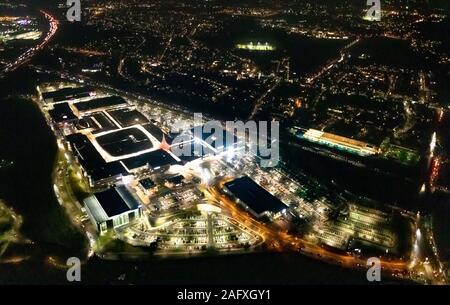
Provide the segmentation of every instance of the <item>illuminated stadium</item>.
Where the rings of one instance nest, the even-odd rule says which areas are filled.
[[[364,142],[340,136],[313,129],[308,129],[303,135],[302,137],[307,140],[312,142],[317,143],[349,152],[357,154],[363,156],[374,155],[379,153],[379,149],[375,146]]]
[[[236,47],[237,49],[241,49],[253,51],[274,51],[275,49],[275,47],[271,45],[266,42],[265,44],[261,44],[259,41],[257,44],[253,44],[253,42],[251,42],[247,44],[237,44]]]

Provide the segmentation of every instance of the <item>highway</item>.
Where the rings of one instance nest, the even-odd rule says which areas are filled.
[[[46,12],[41,10],[41,12],[49,22],[50,27],[43,41],[39,44],[29,49],[22,54],[13,62],[7,64],[3,72],[4,73],[12,72],[24,64],[28,62],[40,51],[48,44],[51,39],[55,34],[57,32],[59,23],[57,19],[56,19],[51,15]]]

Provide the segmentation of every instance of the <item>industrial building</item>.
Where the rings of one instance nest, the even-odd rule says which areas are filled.
[[[244,144],[238,137],[223,128],[220,130],[213,129],[207,133],[203,125],[198,125],[188,131],[188,132],[181,134],[171,142],[171,149],[179,159],[186,163],[207,157],[217,155],[226,152],[233,152]],[[217,132],[221,135],[216,138]]]
[[[136,219],[140,218],[142,215],[142,206],[132,194],[127,190],[125,186],[121,186],[113,188],[97,193],[85,199],[84,202],[85,207],[91,221],[95,226],[98,231],[102,234],[106,232],[107,230],[117,228],[127,224]]]
[[[127,171],[120,162],[116,161],[107,163],[85,134],[75,133],[77,134],[68,135],[66,138],[69,143],[69,148],[84,171],[84,175],[88,180],[91,187],[102,187],[114,184],[121,180],[123,176],[129,175]]]
[[[172,188],[177,187],[182,185],[184,180],[184,176],[180,175],[175,175],[177,176],[173,176],[166,179],[165,185],[170,188]]]
[[[110,109],[120,107],[124,107],[129,106],[127,101],[121,97],[117,96],[109,96],[105,97],[93,99],[87,101],[79,102],[73,104],[75,115],[79,116]]]
[[[108,109],[107,114],[113,118],[115,122],[116,122],[123,128],[129,127],[135,125],[141,125],[149,123],[149,121],[142,113],[135,109],[130,108],[126,108],[124,109],[113,110],[109,110]]]
[[[166,151],[161,149],[155,150],[122,160],[121,162],[129,172],[133,172],[145,170],[152,172],[159,171],[164,171],[168,169],[172,165],[178,164],[179,162],[172,154]]]
[[[45,103],[47,104],[60,103],[72,100],[90,97],[95,96],[95,92],[92,88],[88,86],[82,87],[76,87],[74,88],[70,87],[61,89],[54,91],[42,93],[42,97]]]
[[[134,196],[127,188],[132,180],[138,180],[137,187],[148,195],[158,190],[157,185],[149,178],[149,174],[162,173],[170,169],[172,165],[176,165],[184,163],[171,150],[172,138],[163,131],[123,98],[118,96],[105,96],[99,98],[95,91],[88,87],[66,88],[55,91],[42,93],[42,99],[46,104],[45,108],[48,112],[48,122],[52,127],[59,141],[67,151],[66,156],[69,162],[75,161],[78,166],[75,167],[86,180],[94,192],[102,190],[84,200],[85,208],[90,219],[101,235],[109,229],[120,227],[141,216],[142,212],[141,205]],[[181,176],[173,178],[171,182],[175,185],[179,184]]]
[[[62,143],[70,150],[82,169],[82,173],[87,179],[91,188],[102,188],[120,183],[124,177],[143,171],[155,172],[168,170],[173,165],[180,163],[180,159],[170,152],[170,146],[171,138],[149,120],[125,99],[119,96],[108,96],[98,97],[97,93],[90,87],[68,87],[54,91],[40,93],[47,106],[49,117],[49,122],[55,129]]]
[[[63,102],[63,103],[54,104],[53,109],[49,110],[49,114],[52,119],[54,123],[58,124],[68,122],[73,122],[79,119],[75,116],[72,110],[67,102]]]
[[[150,122],[151,123],[143,124],[142,126],[159,141],[162,142],[164,139],[169,145],[172,144],[173,138],[162,130],[157,126],[154,124]]]
[[[149,178],[140,179],[138,185],[145,195],[150,195],[157,191],[158,189],[158,187],[154,181]]]
[[[224,191],[234,197],[238,203],[242,205],[245,209],[258,218],[265,216],[273,218],[276,218],[284,214],[289,207],[262,187],[249,177],[247,175],[232,181],[225,183]]]

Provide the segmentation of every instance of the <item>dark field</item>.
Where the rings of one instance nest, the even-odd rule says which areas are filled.
[[[42,253],[50,252],[63,253],[67,251],[74,253],[82,253],[85,246],[84,237],[75,229],[71,225],[70,220],[59,205],[54,195],[53,186],[51,176],[57,148],[54,138],[39,110],[31,101],[16,99],[0,100],[0,117],[0,156],[14,161],[14,165],[1,170],[0,179],[0,197],[10,204],[17,213],[23,216],[24,222],[22,229],[23,234],[35,242],[35,246]]]

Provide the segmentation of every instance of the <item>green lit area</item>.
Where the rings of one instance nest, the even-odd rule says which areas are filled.
[[[387,138],[381,143],[379,147],[359,141],[338,136],[327,133],[322,133],[318,135],[312,133],[317,131],[311,129],[306,132],[298,131],[294,129],[290,131],[290,132],[299,138],[311,142],[356,155],[363,156],[367,156],[371,155],[378,156],[382,158],[390,159],[408,166],[415,166],[420,160],[420,154],[415,150],[397,145],[391,143],[389,138]]]
[[[37,28],[37,22],[35,18],[26,17],[8,16],[0,16],[0,42],[5,43],[16,40],[37,40],[42,36],[42,32]]]
[[[8,245],[8,237],[9,233],[13,226],[13,220],[10,214],[5,211],[6,210],[0,209],[0,256],[3,254],[6,249]]]
[[[389,142],[389,138],[381,144],[380,148],[382,156],[389,159],[392,159],[405,165],[411,166],[416,164],[420,161],[420,156],[417,151],[403,147],[395,145]]]
[[[363,20],[372,22],[376,21],[380,21],[380,17],[375,16],[371,16],[365,15],[362,17]]]
[[[236,47],[237,49],[241,49],[255,51],[274,51],[276,48],[266,42],[265,44],[260,44],[262,43],[258,42],[255,44],[252,42],[245,44],[237,44]]]
[[[136,247],[128,243],[123,241],[117,237],[113,231],[109,231],[103,235],[99,236],[96,241],[95,246],[95,252],[100,253],[105,257],[115,258],[122,254],[134,255],[138,257],[141,256],[147,256],[150,254],[140,247]]]
[[[42,34],[40,31],[32,31],[30,32],[22,33],[14,35],[0,35],[0,41],[5,42],[13,40],[36,40],[40,38]]]
[[[18,233],[19,228],[21,223],[21,219],[19,216],[15,215],[13,211],[8,208],[4,203],[0,201],[0,258],[4,254],[10,243],[17,241]]]
[[[340,215],[337,219],[332,221],[326,226],[322,226],[318,236],[319,240],[323,243],[338,249],[345,250],[352,248],[351,243],[352,240],[357,240],[373,247],[382,249],[391,252],[395,251],[396,240],[396,236],[391,227],[391,221],[389,216],[381,211],[368,208],[364,208],[353,204],[349,204],[347,215]]]

